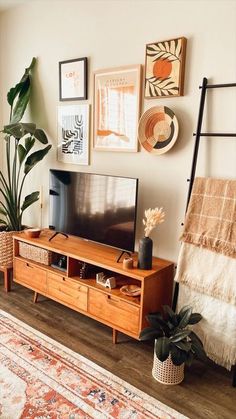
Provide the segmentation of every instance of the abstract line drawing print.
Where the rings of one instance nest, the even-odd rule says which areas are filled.
[[[64,115],[62,118],[62,153],[69,154],[76,154],[81,155],[83,152],[84,140],[84,124],[83,115]]]
[[[88,134],[89,116],[89,105],[79,105],[77,106],[59,106],[58,111],[58,160],[67,163],[84,164],[88,164],[88,146],[89,138]]]

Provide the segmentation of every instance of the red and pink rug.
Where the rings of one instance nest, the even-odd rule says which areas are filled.
[[[183,419],[184,416],[153,398],[144,393],[78,354],[65,347],[37,331],[8,314],[0,310],[0,418],[9,419],[83,419],[93,418],[98,419],[112,418],[133,419],[152,419],[156,418],[167,419],[174,418]]]

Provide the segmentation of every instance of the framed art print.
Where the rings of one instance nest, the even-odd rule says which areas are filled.
[[[101,151],[117,151],[136,152],[138,148],[137,130],[140,108],[140,94],[141,72],[141,65],[135,65],[119,68],[115,68],[96,71],[94,75],[94,149]]]
[[[64,61],[59,62],[59,97],[60,101],[83,100],[87,99],[87,58],[86,57]]]
[[[178,96],[182,96],[184,87],[184,75],[185,63],[186,45],[187,41],[185,37],[148,44],[146,46],[145,69],[145,98],[160,98]]]
[[[58,160],[65,163],[70,163],[74,164],[87,165],[89,164],[89,105],[70,105],[66,106],[58,106]]]

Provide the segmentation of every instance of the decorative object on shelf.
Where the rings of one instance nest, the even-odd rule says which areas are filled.
[[[19,241],[19,256],[20,256],[24,258],[29,259],[38,263],[41,263],[45,265],[51,265],[52,261],[52,252],[46,249],[29,244]]]
[[[79,270],[79,275],[81,279],[86,279],[87,277],[88,270],[89,266],[86,262],[82,262],[81,265],[80,272]]]
[[[133,259],[130,257],[125,257],[123,260],[123,268],[126,269],[132,269],[133,267]]]
[[[111,276],[111,277],[106,275],[102,272],[96,274],[96,283],[105,287],[105,288],[109,288],[112,289],[116,288],[116,281],[115,277]]]
[[[137,137],[137,127],[140,110],[140,96],[141,74],[141,65],[134,65],[119,68],[109,69],[96,71],[94,75],[94,149],[102,151],[119,151],[136,152],[138,148]]]
[[[59,97],[60,101],[83,100],[87,99],[87,57],[63,61],[59,62]]]
[[[174,313],[172,309],[168,306],[163,306],[164,311],[166,316],[164,317],[159,313],[150,314],[147,316],[150,326],[144,329],[140,335],[140,340],[148,340],[155,339],[154,354],[154,360],[152,374],[155,379],[163,384],[171,385],[180,383],[184,377],[184,364],[190,365],[195,357],[206,360],[207,358],[201,341],[191,328],[187,327],[198,323],[202,318],[201,314],[192,312],[192,308],[188,306],[183,307],[178,313]]]
[[[89,105],[71,105],[67,106],[58,106],[58,160],[65,163],[70,163],[74,164],[87,165],[89,164]]]
[[[155,207],[157,208],[145,210],[145,219],[143,219],[145,237],[141,238],[139,242],[138,263],[138,269],[152,269],[152,256],[153,244],[152,239],[150,239],[149,235],[153,229],[157,227],[158,224],[164,222],[165,213],[162,208]]]
[[[126,285],[125,285],[120,288],[120,292],[125,295],[132,297],[136,297],[141,295],[141,289],[140,287],[133,284],[128,284]]]
[[[24,232],[26,235],[27,236],[31,238],[38,238],[40,236],[41,230],[40,228],[28,228],[24,230]]]
[[[24,123],[20,122],[24,114],[30,98],[32,71],[37,59],[33,58],[30,65],[25,71],[20,81],[14,87],[10,89],[7,95],[8,104],[10,105],[10,119],[9,124],[4,126],[2,133],[4,133],[5,147],[6,175],[0,170],[0,188],[3,194],[0,206],[0,235],[3,234],[2,243],[0,250],[0,261],[7,266],[11,266],[13,259],[13,246],[12,237],[13,231],[19,231],[23,229],[22,220],[23,214],[25,210],[39,199],[39,191],[32,192],[24,198],[22,196],[23,189],[26,177],[38,162],[44,158],[52,146],[48,145],[48,141],[47,137],[43,130],[36,127],[35,123]],[[47,145],[43,148],[37,149],[37,143]],[[35,147],[33,152],[31,152],[33,147]],[[8,256],[5,258],[4,253]]]
[[[155,154],[159,155],[165,153],[171,149],[175,143],[177,139],[179,130],[178,121],[173,111],[169,108],[165,106],[157,106],[149,109],[143,114],[139,121],[138,134],[139,141],[146,151]]]
[[[186,47],[187,39],[183,37],[166,41],[151,43],[146,45],[145,70],[145,98],[154,98],[179,96],[183,96]]]

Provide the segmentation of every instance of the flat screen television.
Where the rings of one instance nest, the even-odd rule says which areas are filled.
[[[97,242],[123,250],[133,252],[135,243],[136,214],[137,206],[138,179],[132,178],[77,172],[57,170],[50,170],[49,195],[49,203],[50,209],[49,214],[49,228],[54,230],[73,235],[89,240]]]

